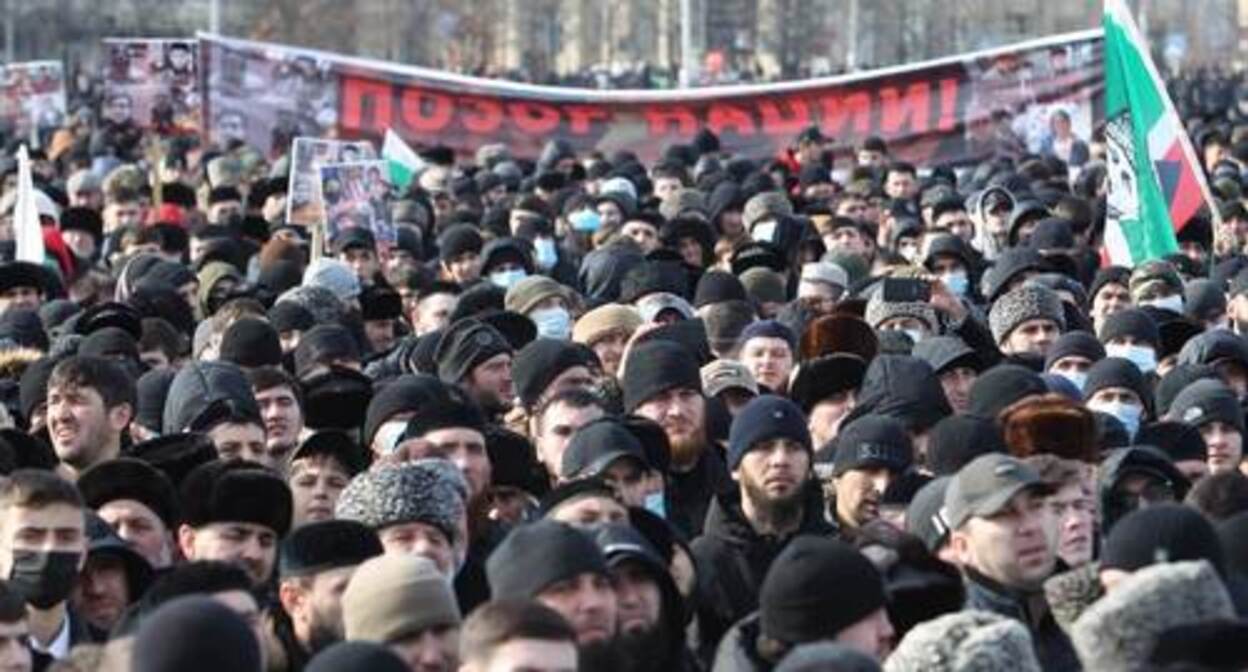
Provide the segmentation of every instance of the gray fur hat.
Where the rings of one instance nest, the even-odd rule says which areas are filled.
[[[1220,619],[1235,619],[1235,610],[1227,590],[1211,565],[1205,560],[1154,565],[1137,571],[1090,607],[1076,620],[1071,630],[1072,642],[1085,669],[1101,672],[1125,672],[1144,668],[1161,635],[1173,627]]]
[[[767,191],[756,194],[745,203],[742,215],[742,220],[747,232],[759,221],[769,218],[776,218],[793,215],[792,203],[784,193],[779,191]]]
[[[289,301],[298,304],[308,310],[314,317],[317,324],[340,322],[346,311],[346,306],[331,289],[316,285],[302,285],[290,289],[280,295],[276,303]]]
[[[986,611],[966,610],[945,615],[918,625],[909,631],[883,666],[884,672],[1040,672],[1041,668],[1035,655],[1031,635],[1020,621]]]
[[[459,535],[459,521],[466,513],[467,485],[458,469],[448,461],[439,459],[420,459],[400,464],[382,467],[358,474],[342,492],[336,506],[336,518],[358,521],[378,531],[389,526],[411,522],[422,522],[436,527],[444,532],[449,543],[455,544]]]
[[[936,311],[930,304],[918,302],[885,302],[878,293],[868,301],[864,316],[865,321],[874,329],[878,329],[881,323],[894,318],[909,317],[920,320],[926,324],[930,332],[937,333],[939,326]]]
[[[1024,322],[1034,319],[1046,319],[1054,321],[1060,330],[1065,330],[1065,319],[1060,297],[1052,290],[1046,287],[1035,285],[1024,285],[1004,294],[992,304],[989,314],[989,324],[995,341],[999,344],[1003,342],[1013,330]]]
[[[838,672],[878,672],[881,668],[876,661],[866,654],[847,645],[824,641],[805,644],[796,647],[784,657],[781,663],[775,668],[775,672],[822,672],[830,670]]]

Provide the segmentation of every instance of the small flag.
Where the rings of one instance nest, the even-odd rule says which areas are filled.
[[[26,146],[23,144],[18,151],[18,174],[17,193],[14,211],[13,223],[16,241],[16,260],[30,262],[42,265],[45,260],[45,252],[42,228],[36,200],[36,194],[33,184],[31,164]]]
[[[1104,241],[1110,263],[1128,267],[1178,251],[1176,232],[1183,228],[1211,198],[1204,175],[1180,119],[1149,54],[1148,47],[1123,0],[1106,0],[1104,13],[1106,93],[1106,130],[1108,177],[1107,218]]]
[[[381,156],[388,161],[390,181],[400,192],[406,191],[414,176],[424,168],[424,162],[414,150],[409,146],[391,129],[386,130]]]

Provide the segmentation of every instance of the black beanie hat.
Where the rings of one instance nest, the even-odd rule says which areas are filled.
[[[282,541],[280,550],[279,575],[282,579],[309,576],[333,569],[358,565],[368,559],[383,553],[383,548],[375,530],[368,526],[353,520],[325,520],[306,524],[295,529]]]
[[[870,560],[846,543],[829,538],[803,535],[792,540],[770,566],[759,592],[759,620],[762,634],[785,643],[795,644],[835,638],[839,633],[887,605],[883,578]],[[827,605],[837,605],[833,610]]]
[[[413,411],[445,394],[445,385],[435,377],[423,374],[404,374],[392,379],[374,393],[368,406],[363,427],[363,445],[367,447],[371,446],[376,433],[381,426],[394,415]]]
[[[1026,397],[1045,394],[1049,391],[1042,378],[1035,372],[1023,366],[1015,364],[1002,364],[993,367],[981,374],[972,385],[969,395],[968,414],[996,421],[998,414],[1007,407]]]
[[[709,304],[733,300],[748,301],[748,295],[744,286],[738,277],[725,271],[714,270],[704,273],[697,283],[693,304],[696,309]]]
[[[358,360],[361,356],[358,342],[347,328],[338,324],[321,324],[304,333],[294,351],[295,372],[297,377],[303,378],[319,366],[329,364],[332,360],[339,359]]]
[[[1101,558],[1101,567],[1125,570],[1131,572],[1154,564],[1192,560],[1208,560],[1221,575],[1225,566],[1223,550],[1215,528],[1201,513],[1191,507],[1179,504],[1159,504],[1133,511],[1117,522],[1106,539]]]
[[[1143,426],[1135,438],[1138,444],[1155,446],[1168,456],[1174,462],[1193,460],[1204,462],[1207,458],[1207,446],[1198,428],[1184,422],[1168,421],[1160,421]]]
[[[140,358],[137,340],[127,331],[118,327],[109,326],[96,329],[85,337],[79,345],[78,355],[130,360],[137,362]]]
[[[1089,400],[1099,390],[1109,388],[1124,388],[1135,392],[1139,397],[1143,405],[1145,418],[1151,416],[1152,396],[1146,379],[1137,366],[1128,360],[1115,357],[1108,357],[1094,364],[1088,371],[1088,375],[1083,389],[1084,401]]]
[[[473,429],[484,433],[487,424],[480,408],[457,388],[447,390],[447,394],[439,398],[431,400],[419,407],[411,417],[402,436],[402,441],[419,438],[430,432],[447,428],[462,428]]]
[[[330,646],[314,656],[305,668],[305,672],[354,672],[358,671],[379,672],[408,672],[410,667],[387,646],[375,642],[355,641],[342,641]]]
[[[684,347],[672,341],[648,341],[633,350],[628,360],[624,363],[625,371],[621,381],[625,411],[631,413],[652,397],[674,388],[687,388],[702,392],[700,369],[694,356]]]
[[[1176,365],[1163,376],[1158,382],[1155,389],[1155,407],[1158,418],[1168,414],[1174,399],[1182,390],[1195,381],[1203,379],[1219,379],[1218,373],[1211,365],[1201,364],[1180,364]]]
[[[465,253],[472,252],[480,254],[484,244],[482,237],[473,225],[466,224],[457,224],[446,229],[438,239],[439,257],[444,262],[448,262]]]
[[[402,300],[399,294],[394,290],[379,285],[367,288],[360,294],[361,312],[362,318],[366,321],[389,320],[397,319],[402,316]]]
[[[19,384],[19,396],[21,412],[28,423],[34,410],[40,405],[46,402],[47,394],[47,384],[56,365],[61,358],[46,357],[38,360],[27,366],[21,377]]]
[[[1053,344],[1047,353],[1044,365],[1046,371],[1063,358],[1074,356],[1084,357],[1094,363],[1104,358],[1106,354],[1103,344],[1092,334],[1084,331],[1072,331],[1061,335]]]
[[[895,474],[899,474],[907,470],[913,462],[913,444],[904,424],[894,418],[878,415],[867,415],[855,419],[842,428],[834,441],[835,451],[833,475],[838,477],[851,470],[885,468]]]
[[[252,671],[261,669],[261,649],[253,630],[240,616],[211,597],[193,595],[175,599],[163,605],[142,622],[135,641],[131,671],[136,672],[218,672],[222,670]]]
[[[1088,296],[1089,304],[1094,303],[1097,293],[1107,284],[1117,284],[1122,286],[1124,290],[1128,289],[1131,269],[1120,266],[1110,266],[1099,269],[1096,273],[1089,287]]]
[[[136,383],[136,397],[135,422],[153,432],[159,433],[162,428],[163,409],[170,389],[177,370],[171,367],[163,367],[150,370],[140,376]]]
[[[278,332],[297,331],[309,331],[317,324],[314,315],[300,304],[293,301],[278,301],[268,312],[268,317],[272,325]]]
[[[228,327],[222,336],[219,355],[222,360],[232,362],[242,367],[251,368],[266,366],[280,366],[282,361],[282,350],[278,333],[268,321],[254,317],[242,317]]]
[[[589,535],[568,525],[550,520],[541,520],[513,528],[486,561],[486,574],[493,599],[526,599],[535,597],[551,584],[588,573],[606,576],[608,572],[605,560],[598,546]]]
[[[187,476],[180,489],[181,502],[185,522],[193,528],[219,522],[247,522],[269,528],[280,538],[290,529],[292,514],[292,496],[287,484],[275,473],[254,463],[243,461],[226,462],[218,460],[197,467]]]
[[[435,354],[439,379],[451,384],[457,384],[469,375],[476,366],[500,354],[513,353],[513,348],[507,340],[498,330],[475,318],[464,318],[452,324],[439,340]]]
[[[1156,323],[1144,310],[1133,308],[1126,308],[1117,311],[1106,317],[1098,333],[1099,340],[1104,344],[1116,338],[1131,337],[1143,341],[1159,350],[1161,341],[1160,332]]]
[[[780,438],[792,440],[813,454],[812,440],[802,411],[795,403],[785,398],[771,395],[763,395],[751,399],[732,420],[728,444],[727,461],[730,469],[736,469],[749,451],[768,441]]]
[[[970,415],[955,415],[944,418],[933,427],[929,436],[927,455],[927,465],[931,472],[939,476],[956,474],[964,465],[983,454],[1008,452],[1000,426],[994,420]]]
[[[0,316],[0,347],[16,347],[31,348],[46,352],[49,347],[49,340],[37,311],[31,310],[14,308],[6,311]]]
[[[1168,418],[1200,428],[1211,422],[1219,421],[1233,427],[1243,435],[1245,431],[1245,422],[1243,410],[1234,391],[1221,380],[1211,379],[1201,379],[1185,387],[1175,398],[1167,415]]]
[[[579,366],[592,369],[598,367],[598,360],[594,351],[585,345],[561,340],[546,338],[538,338],[522,348],[515,354],[512,373],[516,393],[525,408],[532,409],[538,404],[547,388],[552,382],[567,370]]]
[[[159,517],[169,530],[175,530],[180,517],[177,494],[173,484],[164,473],[144,461],[129,457],[124,457],[103,462],[93,466],[82,473],[76,484],[88,508],[97,509],[112,501],[123,499],[134,500],[144,505]]]

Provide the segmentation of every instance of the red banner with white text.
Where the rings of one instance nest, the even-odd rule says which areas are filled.
[[[273,156],[286,152],[294,136],[379,140],[389,127],[414,146],[446,145],[466,157],[485,144],[503,143],[517,156],[535,158],[548,139],[565,139],[580,151],[632,150],[644,160],[654,160],[669,144],[690,142],[702,126],[716,132],[724,149],[757,158],[781,153],[803,129],[816,124],[838,149],[849,150],[871,135],[884,138],[895,156],[927,165],[965,163],[990,155],[1039,151],[1050,138],[1055,112],[1066,112],[1076,136],[1086,140],[1104,105],[1103,53],[1100,31],[1084,31],[976,53],[843,76],[783,83],[675,90],[606,91],[530,85],[454,75],[445,72],[264,43],[200,34],[200,56],[204,74],[204,121],[211,141],[242,139]]]

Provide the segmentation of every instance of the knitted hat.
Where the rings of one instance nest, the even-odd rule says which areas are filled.
[[[1190,506],[1177,504],[1158,504],[1131,512],[1116,523],[1105,541],[1101,555],[1101,567],[1124,570],[1130,572],[1158,563],[1192,560],[1206,560],[1221,573],[1224,566],[1224,554],[1215,528],[1204,515]]]
[[[1094,363],[1106,356],[1104,347],[1093,334],[1085,331],[1070,331],[1060,336],[1053,344],[1046,355],[1044,367],[1046,371],[1059,361],[1067,357],[1077,356],[1085,358]]]
[[[320,258],[310,263],[305,270],[303,278],[303,286],[319,287],[330,290],[341,301],[348,302],[358,297],[360,292],[360,282],[350,267],[340,260],[329,258]]]
[[[1135,440],[1140,445],[1155,446],[1175,462],[1191,460],[1205,462],[1208,454],[1207,446],[1198,428],[1190,424],[1176,421],[1159,421],[1143,426],[1138,433]]]
[[[484,244],[480,234],[475,226],[467,224],[456,224],[447,228],[438,239],[439,259],[444,262],[449,262],[462,255],[470,252],[480,254]]]
[[[351,670],[367,670],[371,672],[406,672],[410,669],[404,661],[388,647],[373,642],[353,641],[343,641],[332,645],[315,655],[304,669],[308,672],[341,672]]]
[[[253,317],[244,317],[237,320],[226,329],[221,340],[219,356],[221,360],[232,362],[242,367],[252,368],[264,366],[280,366],[282,361],[282,350],[278,333],[268,321]]]
[[[1025,285],[1004,294],[992,304],[989,314],[989,323],[995,341],[999,344],[1003,343],[1014,329],[1026,321],[1034,319],[1045,319],[1054,322],[1060,330],[1065,329],[1065,320],[1061,300],[1056,293],[1046,287]]]
[[[838,633],[885,607],[886,599],[883,578],[870,560],[846,543],[828,538],[803,535],[792,540],[772,563],[759,590],[759,623],[763,635],[791,644],[796,644],[826,639],[834,639]],[[836,604],[836,609],[827,609],[828,604]]]
[[[788,344],[791,354],[795,356],[797,347],[797,337],[787,326],[775,320],[758,320],[745,327],[740,336],[739,343],[743,346],[750,340],[754,338],[770,338],[783,340]]]
[[[251,671],[262,669],[261,649],[253,630],[239,615],[213,598],[201,595],[191,595],[172,600],[162,605],[142,621],[135,638],[131,668],[135,672],[209,672],[222,670]]]
[[[474,318],[464,318],[452,324],[442,336],[438,344],[435,356],[438,364],[438,375],[444,382],[457,384],[469,375],[476,366],[500,354],[511,353],[513,348],[503,335],[494,328],[483,322]]]
[[[779,438],[791,439],[813,454],[812,440],[802,411],[796,404],[784,398],[770,395],[753,398],[733,419],[729,436],[727,456],[729,469],[736,469],[749,451],[768,441]]]
[[[642,323],[641,318],[634,307],[613,303],[608,303],[586,313],[577,320],[573,328],[572,338],[574,342],[592,346],[601,338],[613,333],[622,333],[630,336]]]
[[[1031,636],[1025,625],[1018,620],[986,611],[964,610],[939,617],[918,625],[908,632],[885,662],[884,672],[1038,672],[1042,669],[1036,657]]]
[[[1088,400],[1099,390],[1116,387],[1131,390],[1141,399],[1146,415],[1151,414],[1152,400],[1147,380],[1138,368],[1128,360],[1114,357],[1108,357],[1094,364],[1089,370],[1083,391],[1084,399]]]
[[[534,408],[540,401],[544,393],[553,381],[566,371],[575,367],[598,368],[598,358],[589,347],[582,344],[547,338],[538,338],[515,353],[512,372],[516,394],[525,408]]]
[[[451,463],[438,459],[422,459],[395,465],[387,465],[362,473],[355,477],[341,493],[335,508],[336,518],[360,522],[378,531],[393,525],[412,522],[421,522],[441,530],[450,544],[458,539],[459,521],[464,517],[466,508],[467,486],[458,470]]]
[[[516,527],[508,534],[486,561],[486,572],[493,599],[526,599],[535,597],[552,584],[587,573],[606,576],[608,572],[606,562],[598,546],[589,535],[568,525],[551,520],[541,520]]]
[[[784,277],[779,273],[768,268],[756,267],[745,271],[739,276],[749,298],[756,303],[784,303],[787,299],[787,290]]]
[[[703,274],[696,286],[693,304],[697,309],[707,305],[732,300],[748,300],[748,296],[745,288],[740,279],[728,272],[719,270],[710,270]]]
[[[458,626],[461,622],[461,614],[450,584],[430,560],[420,556],[404,554],[383,554],[360,564],[342,595],[342,618],[346,639],[390,644],[435,626]]]
[[[1146,311],[1136,308],[1124,308],[1108,315],[1103,321],[1098,332],[1098,338],[1103,343],[1108,343],[1115,339],[1129,337],[1146,343],[1159,350],[1161,343],[1161,335],[1157,324]]]
[[[930,332],[936,332],[939,323],[935,309],[931,304],[916,302],[887,302],[878,293],[867,302],[864,319],[872,328],[879,329],[884,322],[892,319],[906,317],[916,319],[924,323]]]
[[[656,395],[675,388],[686,388],[701,392],[701,377],[699,365],[694,355],[686,348],[674,342],[654,340],[646,342],[633,349],[628,360],[624,364],[624,374],[621,380],[625,411],[631,413],[639,406]]]
[[[755,195],[746,202],[742,215],[742,221],[746,230],[749,231],[757,222],[766,219],[793,215],[792,204],[784,193],[779,191],[767,191]]]
[[[1190,384],[1181,391],[1171,404],[1167,418],[1200,428],[1211,422],[1219,421],[1231,426],[1243,434],[1245,430],[1244,413],[1233,390],[1220,380],[1203,379]]]
[[[526,314],[538,304],[547,299],[553,297],[562,298],[571,304],[571,289],[548,277],[539,275],[533,275],[524,278],[507,290],[505,297],[505,309],[521,314]]]
[[[914,459],[912,442],[904,424],[892,418],[878,415],[866,415],[853,420],[840,430],[835,440],[835,453],[833,475],[838,477],[851,470],[884,468],[895,474],[900,474],[909,468]]]

